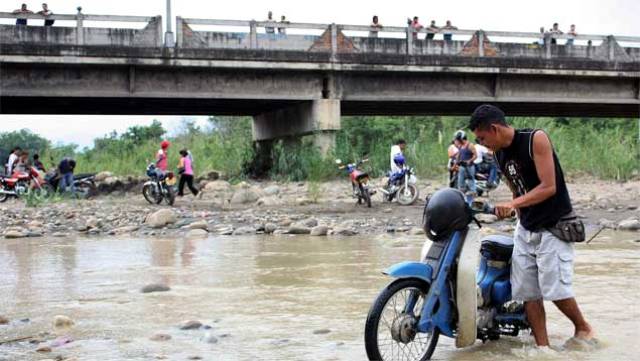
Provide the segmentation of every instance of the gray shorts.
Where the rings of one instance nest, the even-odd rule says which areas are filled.
[[[530,232],[518,223],[514,236],[514,245],[511,270],[512,299],[519,301],[528,301],[542,299],[549,301],[554,301],[575,297],[572,288],[574,249],[573,243],[565,242],[559,239],[547,231],[535,232]]]

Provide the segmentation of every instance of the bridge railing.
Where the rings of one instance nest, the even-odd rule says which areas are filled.
[[[409,27],[386,26],[379,28],[363,25],[356,25],[316,23],[301,23],[269,21],[207,19],[177,17],[176,32],[177,41],[176,46],[182,48],[232,48],[325,51],[334,54],[348,52],[403,53],[410,55],[460,55],[493,56],[500,54],[511,56],[525,56],[549,58],[561,56],[566,57],[590,57],[606,55],[608,59],[640,59],[640,37],[585,34],[576,35],[529,32],[494,31],[462,29],[440,29],[434,32],[425,27],[417,31]],[[618,42],[627,42],[631,49],[622,49]],[[203,28],[215,28],[211,30]]]
[[[71,45],[108,45],[131,46],[163,46],[162,16],[135,16],[83,14],[78,7],[78,13],[74,14],[56,14],[45,16],[38,14],[17,14],[6,12],[0,12],[0,19],[19,19],[44,21],[48,20],[70,22],[75,22],[75,26],[52,26],[0,25],[0,42],[5,43],[25,43],[23,42]],[[104,28],[87,26],[87,22],[95,22],[108,23],[109,27]],[[122,24],[126,26],[120,26],[118,32],[111,32],[115,24]],[[145,24],[144,28],[138,29],[134,24]]]

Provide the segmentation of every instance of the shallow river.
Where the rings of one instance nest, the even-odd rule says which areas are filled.
[[[363,326],[371,302],[387,280],[379,271],[395,262],[417,259],[423,242],[423,237],[394,238],[386,236],[335,238],[292,236],[252,237],[215,237],[198,240],[170,239],[40,239],[0,240],[0,314],[12,319],[9,325],[0,325],[0,341],[52,330],[51,322],[55,315],[67,315],[76,322],[70,333],[74,341],[45,354],[35,352],[36,346],[27,341],[0,344],[0,360],[39,360],[60,356],[88,360],[186,360],[198,356],[205,360],[364,360]],[[533,348],[531,336],[509,337],[457,351],[450,341],[442,337],[433,359],[447,360],[631,360],[640,358],[640,246],[638,233],[602,234],[590,244],[578,247],[575,284],[579,304],[598,333],[601,346],[596,352],[570,351],[542,354]],[[548,325],[552,343],[560,346],[572,333],[571,324],[548,303]],[[197,320],[211,326],[211,330],[180,331],[179,325],[186,320]],[[171,291],[146,294],[139,292],[142,286],[157,282],[171,286]],[[157,332],[171,334],[172,340],[152,341],[148,338]],[[215,336],[219,342],[212,344],[202,341],[206,331]]]

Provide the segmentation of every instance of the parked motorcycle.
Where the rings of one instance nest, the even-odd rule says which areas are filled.
[[[429,360],[433,354],[441,335],[455,339],[456,348],[471,346],[477,338],[483,341],[497,339],[502,335],[517,336],[520,331],[529,328],[523,305],[511,299],[510,268],[513,241],[510,237],[494,235],[484,236],[468,229],[475,213],[493,213],[494,209],[490,205],[476,202],[470,207],[465,201],[464,196],[459,190],[448,188],[437,191],[427,202],[423,216],[426,232],[432,243],[427,242],[423,248],[421,262],[403,262],[390,267],[383,273],[396,279],[381,291],[369,312],[365,327],[365,346],[369,360]]]
[[[342,165],[342,161],[338,158],[335,162],[340,170],[346,169],[352,185],[353,191],[353,195],[357,200],[358,204],[366,203],[367,207],[371,207],[371,195],[375,193],[375,190],[371,189],[369,185],[369,179],[370,181],[369,174],[358,169],[363,163],[368,162],[368,159],[364,159],[354,163],[350,163],[346,165]]]
[[[32,192],[37,196],[42,196],[46,195],[46,191],[41,183],[39,179],[39,173],[35,167],[30,167],[28,172],[15,171],[10,176],[4,175],[0,175],[0,203],[5,202],[10,197],[20,197]]]
[[[393,173],[391,172],[388,173],[389,181],[387,186],[381,189],[381,193],[384,201],[391,202],[397,197],[398,201],[401,205],[410,205],[414,203],[420,195],[416,185],[415,169],[404,165],[400,172]]]
[[[144,183],[142,190],[143,195],[148,202],[152,204],[160,204],[164,199],[168,205],[173,205],[175,201],[175,190],[176,178],[173,172],[164,172],[156,168],[155,163],[150,163],[145,172],[150,179]]]
[[[95,173],[86,173],[82,174],[74,174],[74,188],[76,197],[84,199],[94,196],[97,192],[97,188],[95,182]],[[45,179],[45,187],[52,193],[58,190],[58,186],[60,182],[60,175],[56,169],[46,174]]]
[[[490,164],[484,162],[476,165],[475,179],[476,183],[476,191],[478,196],[482,196],[484,194],[488,195],[489,191],[496,189],[500,183],[500,172],[498,168],[496,171],[497,173],[496,178],[494,183],[488,183],[490,172]],[[452,188],[457,188],[458,176],[458,170],[462,165],[457,162],[451,162],[453,163],[450,167],[450,175],[449,186]]]

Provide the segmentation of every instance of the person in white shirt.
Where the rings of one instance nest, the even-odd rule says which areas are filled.
[[[7,176],[11,176],[16,165],[18,160],[19,156],[18,156],[21,152],[22,151],[20,147],[15,147],[12,151],[8,158],[5,171]]]
[[[390,158],[390,164],[391,174],[396,173],[401,171],[401,169],[395,164],[394,157],[398,154],[403,154],[403,152],[406,147],[406,141],[402,139],[399,139],[396,143],[396,144],[391,147]]]
[[[484,156],[489,152],[488,148],[487,148],[482,145],[477,143],[476,142],[475,147],[477,153],[477,157],[474,161],[474,164],[479,165],[484,161]]]

